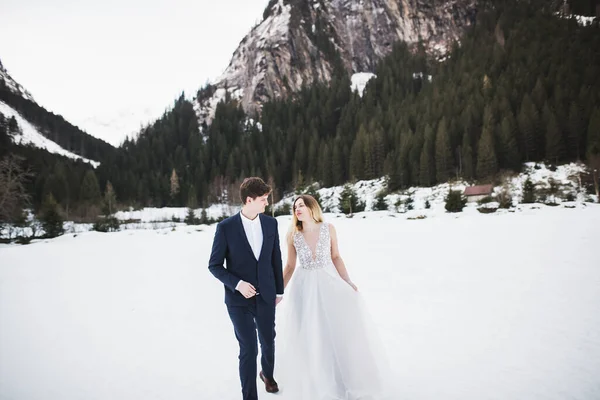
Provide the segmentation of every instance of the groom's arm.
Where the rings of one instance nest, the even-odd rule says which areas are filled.
[[[273,249],[272,260],[273,265],[276,288],[276,294],[279,296],[283,296],[284,290],[284,284],[282,266],[282,261],[277,220],[275,220],[275,230],[276,232],[275,237],[275,241]]]
[[[220,222],[217,226],[208,267],[211,273],[224,284],[227,288],[233,292],[236,292],[236,286],[240,280],[232,274],[224,267],[224,263],[228,248],[224,228]]]

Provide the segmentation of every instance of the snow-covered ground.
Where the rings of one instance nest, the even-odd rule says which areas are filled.
[[[353,278],[363,293],[387,350],[400,388],[396,399],[466,400],[495,399],[600,399],[600,272],[597,249],[597,228],[600,223],[600,206],[592,204],[571,209],[560,207],[522,207],[521,211],[481,215],[474,207],[461,214],[435,213],[435,217],[413,221],[385,211],[360,213],[351,218],[325,214],[338,230],[341,253]],[[206,270],[215,225],[109,233],[86,232],[23,246],[0,246],[0,399],[107,399],[195,399],[236,400],[240,398],[237,371],[237,343],[223,303],[223,286]],[[278,217],[282,240],[291,217]],[[285,400],[285,382],[280,381],[279,399]],[[280,317],[286,312],[285,299],[278,311]],[[269,398],[261,388],[260,398]]]
[[[39,148],[47,150],[49,152],[61,155],[74,159],[80,159],[91,164],[95,167],[99,166],[99,162],[87,159],[62,148],[60,145],[42,135],[33,125],[26,120],[15,110],[4,102],[0,101],[0,111],[7,119],[14,116],[22,132],[22,134],[15,136],[15,143],[24,145],[31,144]]]

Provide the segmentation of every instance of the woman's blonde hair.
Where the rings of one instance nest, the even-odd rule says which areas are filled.
[[[302,221],[298,220],[297,216],[295,212],[295,208],[296,202],[300,199],[302,199],[306,207],[310,210],[313,220],[317,223],[323,222],[323,215],[322,210],[315,198],[310,195],[304,194],[297,197],[292,204],[292,220],[291,231],[294,232],[303,231]]]

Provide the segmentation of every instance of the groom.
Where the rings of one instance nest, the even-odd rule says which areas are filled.
[[[260,178],[252,177],[244,180],[240,188],[240,195],[243,206],[241,212],[220,222],[217,226],[208,268],[212,274],[225,285],[225,302],[240,347],[239,360],[239,371],[242,388],[243,400],[258,400],[256,380],[258,347],[256,335],[257,330],[262,352],[260,378],[265,384],[266,391],[270,393],[278,392],[278,385],[273,378],[275,355],[274,341],[275,337],[275,307],[282,299],[284,288],[277,220],[262,214],[268,204],[268,197],[272,189]]]

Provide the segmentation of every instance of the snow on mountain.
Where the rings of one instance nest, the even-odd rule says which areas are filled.
[[[104,114],[98,114],[95,110],[93,115],[70,119],[74,124],[89,134],[106,141],[116,147],[123,143],[126,138],[134,137],[144,127],[159,119],[165,111],[166,107],[163,108],[150,106],[137,108],[132,106],[131,108],[123,109]]]
[[[4,81],[9,90],[16,94],[18,94],[24,98],[35,102],[32,96],[23,86],[18,83],[11,77],[6,69],[5,69],[0,60],[0,81]]]
[[[376,77],[376,75],[372,73],[368,72],[360,72],[352,75],[351,80],[351,91],[358,91],[359,96],[363,97],[362,96],[365,88],[367,84],[371,79]]]
[[[576,19],[580,25],[585,26],[591,25],[592,23],[596,18],[596,17],[587,16],[577,15],[573,15],[574,19],[575,17]]]
[[[53,141],[47,138],[38,131],[38,129],[26,120],[15,110],[4,102],[0,101],[0,112],[7,118],[14,116],[22,132],[14,137],[14,142],[23,145],[31,144],[36,147],[43,149],[49,152],[54,153],[74,159],[79,159],[90,164],[95,167],[99,167],[100,163],[95,161],[84,158],[63,148]]]

